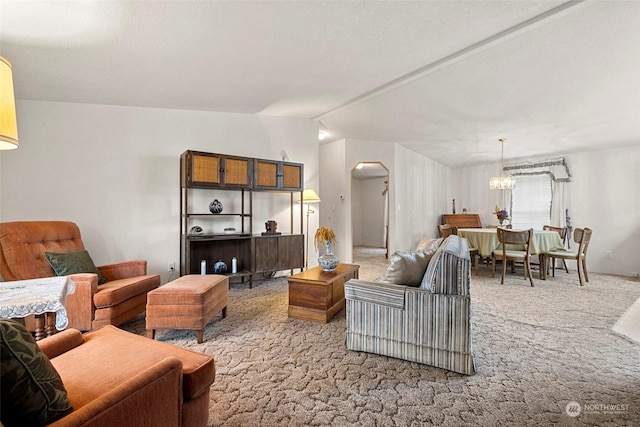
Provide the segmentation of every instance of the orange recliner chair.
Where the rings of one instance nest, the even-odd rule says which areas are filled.
[[[69,275],[75,284],[75,292],[67,296],[66,307],[69,323],[69,327],[85,331],[111,324],[117,326],[131,319],[146,309],[147,292],[158,287],[160,283],[160,275],[147,275],[147,262],[143,260],[134,260],[97,267],[107,283],[99,285],[97,273],[81,273]],[[5,281],[32,279],[55,276],[55,273],[45,256],[45,252],[62,253],[70,253],[85,250],[79,229],[75,223],[63,221],[25,221],[0,223],[0,273]]]

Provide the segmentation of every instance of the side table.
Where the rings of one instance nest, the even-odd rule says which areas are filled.
[[[344,283],[351,279],[357,279],[359,274],[359,265],[349,264],[339,264],[334,272],[325,272],[318,266],[288,277],[289,291],[289,298],[288,317],[325,323],[329,322],[337,312],[344,308],[345,304],[344,293]]]
[[[65,276],[15,281],[0,282],[0,318],[23,318],[30,315],[35,315],[36,321],[35,339],[39,340],[47,336],[55,334],[56,330],[64,330],[68,324],[65,305],[67,295],[75,292],[75,284]]]

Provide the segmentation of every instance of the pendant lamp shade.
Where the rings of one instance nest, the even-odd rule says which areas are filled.
[[[18,149],[18,140],[17,125],[15,103],[11,64],[4,58],[0,56],[0,150]]]

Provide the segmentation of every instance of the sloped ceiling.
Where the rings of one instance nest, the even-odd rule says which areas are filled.
[[[640,144],[640,1],[555,2],[551,1],[130,1],[0,1],[0,54],[13,63],[16,98],[24,99],[291,116],[317,120],[331,140],[346,138],[398,143],[451,167],[498,161],[500,153],[498,138],[506,138],[505,160]]]

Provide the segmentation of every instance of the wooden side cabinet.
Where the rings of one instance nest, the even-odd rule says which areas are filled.
[[[254,236],[253,241],[254,267],[254,272],[259,273],[264,273],[292,269],[303,268],[304,264],[304,235],[299,234],[294,235]]]
[[[324,272],[321,267],[316,267],[288,277],[289,293],[288,317],[325,323],[329,322],[335,314],[345,307],[344,288],[344,283],[351,279],[357,279],[359,275],[359,266],[352,264],[339,264],[334,272]]]

